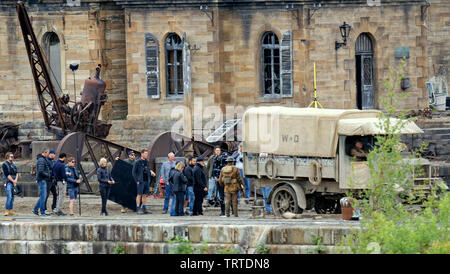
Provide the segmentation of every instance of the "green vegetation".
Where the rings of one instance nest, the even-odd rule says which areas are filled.
[[[168,241],[169,245],[169,254],[209,254],[213,253],[220,254],[239,254],[239,250],[231,247],[217,248],[212,248],[208,246],[206,241],[203,241],[201,245],[196,247],[192,247],[192,242],[186,238],[176,235],[174,238]]]
[[[315,246],[316,244],[315,252],[318,254],[322,254],[326,251],[322,244],[323,244],[323,236],[319,235],[317,235],[313,238],[312,242]],[[308,253],[313,253],[312,251]]]
[[[63,248],[63,254],[70,254],[70,251],[68,250],[66,245],[64,245]]]
[[[114,254],[126,254],[125,246],[122,244],[117,244],[114,249]]]
[[[405,159],[398,148],[402,144],[399,132],[405,123],[394,123],[393,117],[404,119],[407,111],[399,112],[396,107],[396,102],[405,98],[404,94],[398,91],[398,87],[403,75],[405,64],[404,59],[397,73],[390,69],[390,79],[385,82],[386,97],[381,101],[384,107],[385,112],[380,118],[380,127],[387,135],[377,136],[375,148],[369,153],[367,161],[370,171],[369,188],[360,193],[359,200],[355,202],[354,208],[360,208],[362,218],[360,231],[342,241],[340,252],[357,253],[407,254],[424,253],[450,253],[449,236],[450,196],[446,190],[443,194],[438,188],[432,189],[431,193],[414,189],[414,179],[421,175],[418,159],[425,146],[413,152]],[[430,184],[426,180],[423,184]],[[352,197],[352,192],[347,194]]]
[[[264,244],[259,244],[256,249],[256,253],[259,254],[269,254],[270,252],[270,248],[268,247]]]

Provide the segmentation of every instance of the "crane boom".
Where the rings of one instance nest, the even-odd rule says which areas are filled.
[[[23,2],[19,1],[17,4],[17,12],[30,64],[35,86],[37,91],[40,106],[44,119],[45,125],[50,132],[66,135],[68,128],[66,122],[65,122],[59,99],[51,82],[49,73],[46,65],[44,61],[44,58],[34,32],[28,15]]]

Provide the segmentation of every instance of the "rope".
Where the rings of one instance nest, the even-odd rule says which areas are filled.
[[[276,165],[276,162],[271,158],[269,158],[265,164],[265,172],[267,177],[272,180],[273,179],[277,176],[277,173],[278,169]],[[269,176],[268,167],[269,162],[273,164],[272,165],[273,174]]]
[[[322,178],[321,168],[322,168],[321,164],[316,160],[312,160],[310,166],[311,167],[310,172],[309,181],[312,185],[317,186],[321,184]]]

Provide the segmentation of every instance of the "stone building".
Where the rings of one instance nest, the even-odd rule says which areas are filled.
[[[315,63],[317,78],[317,90],[320,103],[326,108],[381,108],[380,100],[384,94],[384,81],[389,77],[389,68],[397,68],[405,55],[405,76],[409,79],[399,91],[411,95],[398,106],[402,109],[422,109],[428,106],[428,94],[426,83],[432,76],[441,75],[449,82],[448,65],[450,57],[450,2],[446,0],[343,0],[317,1],[307,0],[289,1],[173,0],[33,0],[28,7],[34,29],[49,57],[57,59],[55,70],[63,91],[73,94],[73,75],[67,66],[74,60],[81,62],[80,69],[76,73],[76,90],[81,91],[84,78],[93,74],[96,63],[101,63],[106,71],[101,75],[107,84],[108,103],[102,112],[103,118],[114,120],[109,140],[142,148],[159,132],[181,128],[185,134],[207,135],[223,119],[239,117],[247,107],[259,105],[283,105],[295,107],[307,107],[313,98],[313,68]],[[41,117],[14,7],[14,1],[2,1],[0,7],[0,56],[0,119],[24,121],[24,132],[40,135],[44,133],[33,129]],[[343,43],[339,27],[345,23],[352,27],[345,44],[336,50],[336,42]]]

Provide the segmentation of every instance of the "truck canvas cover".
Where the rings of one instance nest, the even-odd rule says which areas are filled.
[[[351,119],[376,118],[382,113],[377,110],[359,110],[303,108],[294,108],[275,106],[269,106],[267,107],[260,107],[250,108],[244,113],[243,124],[243,151],[251,153],[269,153],[278,155],[320,157],[335,157],[337,148],[338,136],[338,129],[339,121],[343,119],[349,120]]]
[[[384,120],[379,118],[358,118],[356,119],[343,119],[339,120],[338,125],[338,134],[347,136],[360,135],[358,136],[385,134]],[[392,118],[388,120],[390,120],[390,128],[395,129],[395,131],[401,134],[419,134],[424,132],[413,122]]]

